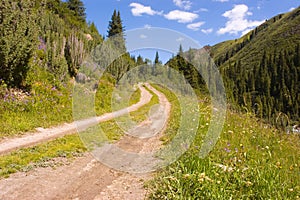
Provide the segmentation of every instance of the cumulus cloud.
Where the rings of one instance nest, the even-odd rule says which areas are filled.
[[[205,22],[198,22],[196,23],[189,24],[188,23],[187,28],[193,30],[194,31],[198,31],[199,29]]]
[[[172,10],[174,11],[171,11],[167,14],[164,15],[165,18],[169,20],[175,20],[179,22],[180,23],[190,23],[194,21],[194,20],[198,18],[198,14],[193,13],[184,11],[176,10]]]
[[[142,16],[143,14],[154,15],[158,14],[162,14],[162,12],[159,12],[154,10],[149,6],[145,6],[141,4],[137,3],[132,3],[128,6],[132,7],[131,10],[132,14],[135,16]]]
[[[144,28],[149,29],[153,28],[152,27],[151,25],[147,24],[146,25],[145,23]]]
[[[173,3],[180,8],[184,9],[185,10],[189,10],[191,8],[192,4],[192,2],[188,0],[173,0]]]
[[[202,32],[205,34],[209,34],[213,32],[213,29],[211,28],[209,29],[201,29],[201,33]]]
[[[219,34],[223,34],[227,33],[232,34],[237,34],[244,31],[248,29],[251,29],[263,23],[264,21],[265,20],[259,21],[253,21],[246,19],[246,17],[252,15],[252,13],[248,11],[248,6],[243,4],[238,4],[240,5],[234,5],[234,8],[231,10],[225,12],[222,16],[228,18],[228,20],[226,23],[225,27],[221,28],[216,32]]]
[[[292,11],[296,8],[294,7],[292,7],[288,10],[291,11]]]

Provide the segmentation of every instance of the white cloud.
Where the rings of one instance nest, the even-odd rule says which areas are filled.
[[[265,20],[259,21],[253,21],[246,19],[246,17],[252,15],[252,13],[248,11],[248,6],[244,5],[245,4],[241,4],[239,5],[234,5],[234,8],[231,10],[225,12],[222,16],[228,18],[228,20],[226,23],[225,27],[221,28],[216,32],[219,34],[223,34],[227,33],[232,34],[237,34],[246,30],[249,29],[253,28],[263,23],[264,21]]]
[[[209,34],[213,32],[213,29],[211,28],[209,29],[201,29],[201,33],[202,32],[205,34]]]
[[[194,13],[204,12],[208,12],[208,9],[206,8],[201,8],[198,10],[194,11]]]
[[[292,7],[288,10],[291,11],[292,11],[296,8],[294,7]]]
[[[146,29],[151,29],[153,27],[151,25],[147,24],[145,24],[144,27]]]
[[[188,0],[173,0],[173,3],[180,8],[184,9],[185,10],[189,10],[191,8],[192,4],[192,2]]]
[[[181,42],[184,41],[184,38],[180,37],[176,39],[177,42]]]
[[[135,16],[142,16],[143,14],[154,15],[158,14],[162,14],[162,12],[160,12],[153,10],[152,9],[150,6],[145,6],[141,4],[137,3],[132,3],[128,6],[132,7],[131,10],[132,14]]]
[[[187,28],[193,30],[194,31],[198,31],[200,27],[204,24],[206,23],[204,22],[198,22],[196,23],[189,24],[188,23]]]
[[[174,11],[171,11],[167,14],[164,15],[165,18],[169,20],[176,20],[180,23],[188,23],[192,22],[196,19],[198,18],[198,14],[193,13],[189,12],[182,11],[176,10],[172,10]]]
[[[230,0],[213,0],[215,1],[224,3],[222,2],[228,2]]]
[[[148,37],[146,35],[142,34],[140,36],[141,39],[146,39]]]
[[[244,30],[241,35],[243,36],[250,32],[252,30],[254,30],[250,28],[245,30]]]

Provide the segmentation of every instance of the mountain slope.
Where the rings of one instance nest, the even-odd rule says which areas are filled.
[[[278,15],[268,20],[264,23],[248,33],[239,39],[227,41],[214,45],[211,49],[212,56],[215,60],[216,64],[221,65],[228,64],[228,60],[235,60],[239,59],[245,66],[250,66],[254,63],[258,62],[256,58],[261,56],[265,50],[270,51],[276,50],[279,51],[285,50],[289,51],[294,49],[296,45],[300,40],[300,7],[293,11],[288,13]]]
[[[235,109],[254,113],[260,118],[265,120],[270,123],[283,127],[299,123],[300,103],[300,7],[290,12],[275,16],[242,37],[238,39],[222,42],[211,47],[207,46],[201,49],[191,49],[185,53],[181,52],[166,63],[170,68],[178,69],[195,89],[205,88],[204,81],[192,65],[186,61],[202,66],[198,69],[208,82],[210,89],[217,87],[211,84],[219,84],[215,81],[215,75],[210,57],[205,56],[208,52],[220,70],[226,90],[227,98],[231,106]]]
[[[298,123],[300,111],[300,88],[299,90],[300,77],[300,7],[291,12],[279,15],[268,20],[263,24],[239,39],[232,41],[227,41],[216,45],[211,48],[210,52],[223,75],[228,98],[236,107],[253,112],[258,116],[268,121],[281,127],[285,127],[292,124]]]

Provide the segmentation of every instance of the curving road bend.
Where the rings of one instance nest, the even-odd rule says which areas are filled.
[[[83,157],[76,158],[73,162],[67,161],[62,166],[41,168],[36,168],[27,172],[19,172],[11,175],[9,178],[0,180],[0,199],[20,199],[29,200],[58,199],[87,200],[91,199],[96,200],[120,200],[127,199],[134,200],[145,199],[147,192],[143,185],[145,181],[151,178],[152,173],[143,173],[135,174],[113,169],[101,163],[90,154],[86,153]],[[167,120],[163,120],[164,124],[160,127],[161,129],[157,134],[157,124],[162,125],[155,120],[169,118],[171,106],[165,95],[154,89],[149,84],[145,85],[159,97],[159,103],[162,107],[164,111],[161,117],[157,116],[151,118],[151,114],[145,121],[138,125],[137,129],[134,129],[133,134],[125,134],[115,145],[124,150],[130,152],[153,152],[159,149],[162,145],[160,139],[167,125]],[[150,136],[148,131],[146,135],[140,132],[140,137],[137,137],[137,130],[146,130],[145,127],[151,127],[156,127]],[[147,103],[148,94],[144,93],[141,99],[145,99],[144,103]],[[62,159],[57,162],[64,162]]]
[[[139,88],[141,92],[141,97],[139,102],[135,104],[121,110],[110,113],[105,114],[101,116],[91,118],[70,123],[66,123],[63,125],[55,127],[45,129],[41,128],[37,128],[38,132],[33,133],[29,133],[21,137],[15,138],[11,138],[0,141],[0,155],[8,153],[12,151],[20,148],[33,146],[39,143],[52,140],[65,135],[70,134],[76,133],[78,131],[82,131],[101,122],[107,121],[112,119],[123,115],[129,112],[132,112],[139,109],[139,108],[148,103],[151,99],[152,95],[143,87],[139,84]]]

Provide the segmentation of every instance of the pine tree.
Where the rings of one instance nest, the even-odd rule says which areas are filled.
[[[155,65],[160,64],[162,63],[159,61],[159,55],[157,51],[156,52],[154,63]]]
[[[24,81],[26,77],[29,67],[28,63],[33,53],[34,49],[37,45],[38,39],[37,33],[38,28],[36,24],[32,23],[34,19],[38,18],[33,10],[33,3],[28,0],[16,1],[6,0],[2,0],[0,4],[0,63],[0,78],[4,80],[6,84],[12,87],[20,87],[24,86]]]
[[[140,54],[137,58],[136,63],[137,66],[145,64],[143,59],[141,55]]]
[[[118,49],[119,51],[124,52],[126,51],[124,35],[124,27],[123,27],[121,18],[120,13],[119,11],[114,10],[113,14],[111,18],[111,21],[109,21],[108,32],[108,39],[109,37],[112,41],[114,45],[114,47]]]
[[[75,16],[82,21],[85,21],[86,17],[85,8],[83,2],[80,0],[69,0],[65,3],[67,3],[67,7],[72,11],[73,11]]]
[[[178,55],[182,57],[183,57],[183,49],[181,44],[180,43]]]

